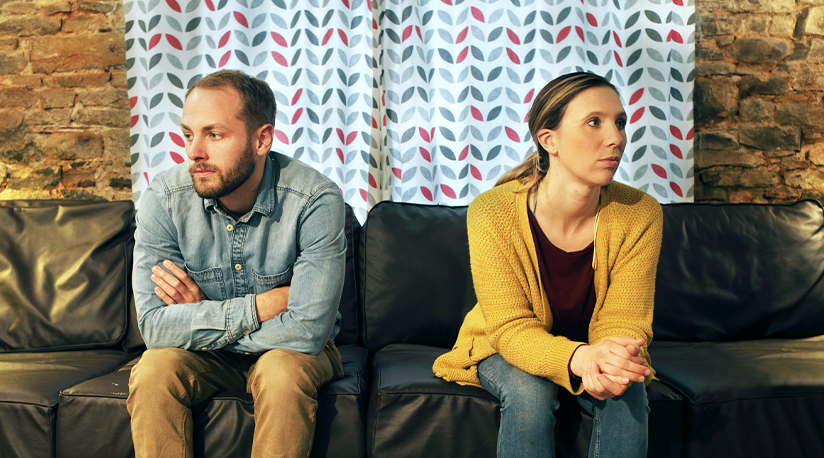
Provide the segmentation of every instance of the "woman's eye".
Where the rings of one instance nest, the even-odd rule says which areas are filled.
[[[619,129],[620,130],[624,130],[626,126],[626,120],[622,119],[620,119],[616,121],[616,125]]]
[[[593,118],[587,122],[587,124],[593,127],[598,127],[600,123],[600,120],[597,118]]]

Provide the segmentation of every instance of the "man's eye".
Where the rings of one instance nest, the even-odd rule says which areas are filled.
[[[216,133],[210,133],[210,137],[213,139],[217,139],[220,138],[220,134]]]

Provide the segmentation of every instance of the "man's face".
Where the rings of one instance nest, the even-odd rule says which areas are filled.
[[[219,88],[196,88],[189,94],[183,109],[181,127],[185,142],[186,153],[190,161],[189,169],[196,193],[201,197],[216,199],[228,196],[246,182],[255,170],[255,152],[244,121],[240,117],[241,106],[240,97],[235,89],[228,87]]]

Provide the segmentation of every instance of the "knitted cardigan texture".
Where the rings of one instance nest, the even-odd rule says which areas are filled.
[[[568,364],[575,349],[582,344],[549,333],[553,323],[550,306],[541,281],[536,252],[527,214],[527,192],[517,192],[521,185],[514,181],[496,187],[478,196],[469,207],[467,221],[472,276],[478,303],[466,316],[453,349],[435,360],[433,371],[438,377],[464,385],[481,386],[477,371],[477,363],[498,352],[511,364],[531,374],[543,377],[577,395],[583,392],[582,384],[569,378]],[[629,337],[646,340],[640,355],[651,364],[647,346],[651,342],[655,275],[661,243],[663,217],[660,205],[650,195],[614,181],[601,189],[601,207],[595,243],[595,281],[596,304],[589,327],[589,344],[615,337]]]

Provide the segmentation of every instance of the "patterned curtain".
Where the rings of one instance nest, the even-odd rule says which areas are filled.
[[[385,0],[380,4],[365,0],[124,0],[131,111],[132,177],[135,202],[154,177],[186,158],[178,126],[186,89],[204,75],[223,68],[238,69],[268,81],[278,100],[275,150],[304,161],[336,181],[361,220],[372,205],[384,199],[452,205],[466,204],[533,150],[525,118],[534,94],[547,82],[563,73],[585,70],[604,75],[618,87],[630,119],[630,142],[616,178],[650,193],[662,202],[693,200],[692,91],[694,72],[694,6],[679,0],[420,0],[416,2]]]

